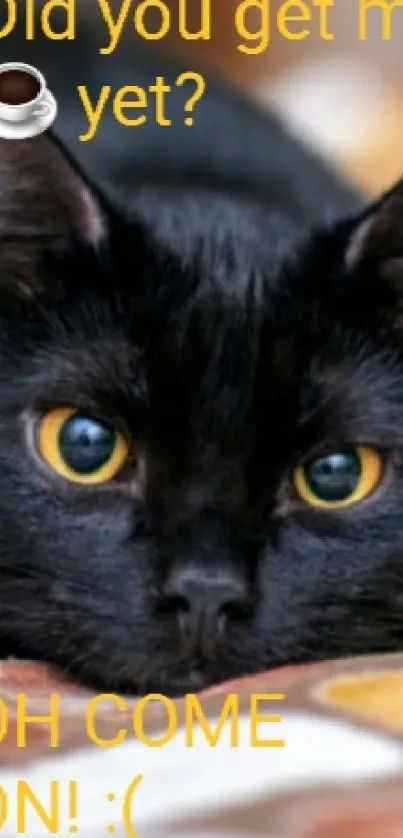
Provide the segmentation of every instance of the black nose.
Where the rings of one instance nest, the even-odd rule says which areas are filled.
[[[217,643],[222,634],[228,618],[244,612],[247,606],[248,595],[246,579],[234,568],[206,572],[200,568],[184,567],[174,567],[166,581],[163,593],[168,607],[176,612],[181,630],[182,653],[185,658],[199,651],[205,658],[215,659]]]

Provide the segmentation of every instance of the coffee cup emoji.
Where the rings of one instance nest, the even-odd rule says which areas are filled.
[[[9,123],[19,123],[51,115],[52,104],[47,98],[48,91],[46,81],[41,72],[31,65],[18,62],[0,64],[0,120]]]

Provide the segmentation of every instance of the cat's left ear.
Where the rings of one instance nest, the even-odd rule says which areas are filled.
[[[366,265],[375,266],[383,263],[393,269],[394,274],[401,271],[401,280],[403,285],[403,178],[376,203],[369,207],[362,217],[356,222],[350,235],[348,247],[345,252],[345,261],[347,268],[352,269]]]
[[[37,267],[44,249],[50,243],[73,239],[97,250],[107,235],[106,217],[101,205],[101,201],[75,163],[59,142],[52,135],[48,134],[28,140],[12,140],[0,139],[0,293],[4,298],[4,292],[28,298],[38,291],[39,281]]]
[[[0,239],[16,237],[42,237],[75,236],[96,247],[105,233],[105,221],[99,201],[76,164],[58,141],[49,134],[32,139],[20,141],[0,139]]]

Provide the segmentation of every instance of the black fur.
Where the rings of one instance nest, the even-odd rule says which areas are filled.
[[[129,186],[124,200],[84,185],[82,174],[49,137],[0,147],[0,653],[51,661],[88,684],[103,690],[185,692],[234,676],[292,662],[399,649],[403,641],[403,369],[400,187],[362,215],[359,200],[272,122],[233,95],[213,86],[200,109],[200,122],[193,135],[183,128],[170,143],[169,132],[153,133],[157,159],[175,162],[162,187],[159,163],[140,179],[138,162],[145,159],[147,142],[109,125],[95,142],[74,151],[97,182],[104,165],[115,188],[126,179]],[[117,479],[99,488],[80,487],[58,476],[40,460],[33,441],[33,428],[43,410],[65,403],[118,424],[132,438],[131,459]],[[368,500],[348,509],[330,513],[310,508],[296,497],[291,473],[300,462],[354,444],[373,445],[383,454],[385,472],[383,484]],[[192,623],[183,606],[178,577],[199,588],[203,604]],[[221,585],[224,606],[218,620],[207,619],[212,597]],[[227,127],[225,153],[216,152],[214,118]]]

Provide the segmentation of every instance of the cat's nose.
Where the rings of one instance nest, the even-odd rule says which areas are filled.
[[[216,656],[217,645],[229,618],[245,612],[247,608],[248,598],[247,582],[236,568],[206,572],[202,568],[184,567],[173,567],[165,585],[163,593],[166,603],[176,612],[181,632],[181,657],[188,657],[199,653],[205,658],[213,660]]]

